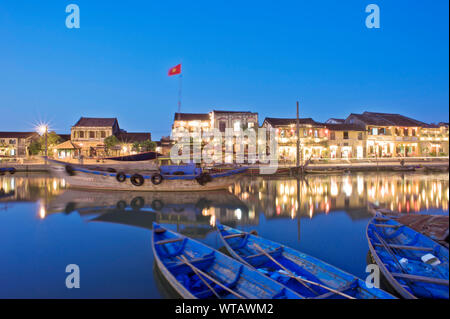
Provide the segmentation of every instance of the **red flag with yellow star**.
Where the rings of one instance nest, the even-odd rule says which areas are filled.
[[[171,68],[168,72],[168,76],[177,75],[175,74],[180,74],[181,72],[181,64],[179,64]]]

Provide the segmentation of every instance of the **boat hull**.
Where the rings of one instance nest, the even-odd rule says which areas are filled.
[[[205,191],[226,189],[236,181],[241,174],[245,172],[246,168],[242,168],[218,174],[211,174],[211,180],[203,185],[199,183],[195,177],[183,176],[172,176],[168,177],[164,176],[161,184],[154,184],[150,175],[141,175],[143,178],[143,185],[137,186],[131,182],[131,174],[125,174],[126,178],[122,183],[117,180],[117,173],[113,172],[86,170],[88,169],[72,167],[73,173],[69,175],[66,169],[66,164],[54,163],[51,166],[52,173],[66,180],[70,187],[74,188],[102,190],[137,191],[169,192],[176,191]]]
[[[217,293],[221,299],[234,299],[238,298],[249,299],[264,299],[277,298],[302,299],[302,297],[277,282],[266,277],[249,267],[199,242],[163,228],[155,222],[153,229],[152,249],[157,266],[162,275],[181,298],[190,299],[206,299],[215,298]],[[198,270],[194,269],[180,258],[184,258]],[[217,282],[229,288],[233,293],[217,284]],[[204,282],[209,282],[210,289]]]
[[[271,256],[280,264],[294,274],[306,279],[336,290],[349,296],[358,299],[393,299],[394,297],[381,289],[373,288],[367,288],[365,283],[360,279],[318,259],[285,246],[223,225],[218,225],[220,236],[229,253],[235,258],[255,268],[262,270],[268,266],[278,271],[266,273],[267,276],[273,277],[283,272],[282,268],[265,256],[258,257],[259,260],[253,257],[259,251],[253,249],[255,243],[264,250],[271,251],[281,250],[277,255]],[[332,293],[326,289],[320,288],[311,284],[310,287],[314,288],[315,292],[308,291],[305,286],[294,279],[287,280],[280,275],[279,280],[283,280],[288,287],[297,292],[310,298],[324,298],[328,299],[341,298],[346,298],[338,294]],[[226,239],[225,236],[236,236],[242,234],[246,235],[247,244],[244,246],[238,242],[233,243]],[[239,250],[231,246],[240,247]]]
[[[370,252],[390,286],[396,290],[403,298],[411,299],[424,298],[449,298],[448,283],[449,276],[448,249],[440,245],[429,238],[404,225],[385,217],[378,213],[368,224],[366,231]],[[426,254],[430,252],[439,259],[440,264],[433,266],[426,263],[422,259]]]

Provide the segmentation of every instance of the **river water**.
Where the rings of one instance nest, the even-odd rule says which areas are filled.
[[[158,298],[175,297],[167,293],[167,284],[155,269],[151,246],[152,222],[157,222],[218,249],[222,246],[213,227],[216,221],[245,230],[257,230],[260,236],[279,242],[319,258],[364,279],[368,249],[365,230],[371,215],[367,204],[372,203],[406,214],[424,213],[449,215],[449,177],[447,173],[435,174],[366,173],[347,175],[310,175],[302,180],[286,178],[243,178],[228,191],[196,193],[94,192],[69,189],[64,180],[41,174],[20,174],[0,176],[0,298]],[[66,289],[66,267],[71,263],[80,267],[80,289]]]

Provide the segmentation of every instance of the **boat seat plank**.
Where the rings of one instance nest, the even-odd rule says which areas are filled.
[[[449,280],[442,279],[438,278],[428,277],[415,275],[400,273],[391,273],[393,277],[407,279],[412,281],[416,281],[429,283],[447,286],[449,286]]]
[[[405,245],[404,245],[388,244],[389,247],[396,249],[414,250],[425,251],[434,251],[434,249],[430,247],[411,246]],[[375,242],[375,246],[382,246],[382,244],[376,243]]]
[[[236,234],[232,234],[224,236],[222,237],[225,239],[229,239],[239,237],[244,237],[245,235],[245,233],[240,233]]]
[[[158,241],[154,244],[159,245],[163,245],[165,244],[178,242],[183,240],[185,238],[181,237],[176,237],[178,238],[174,238],[163,240]]]
[[[398,228],[404,226],[402,225],[397,225],[381,224],[377,224],[373,223],[372,225],[376,227],[391,228]]]
[[[282,247],[279,247],[271,251],[267,251],[252,255],[245,257],[245,259],[250,259],[265,255],[266,254],[272,255],[282,251]]]

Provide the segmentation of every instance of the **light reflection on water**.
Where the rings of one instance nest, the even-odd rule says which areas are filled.
[[[403,213],[431,213],[448,214],[449,188],[448,174],[387,174],[313,175],[301,180],[286,178],[243,178],[227,192],[179,193],[124,192],[97,192],[67,189],[64,180],[36,174],[25,176],[21,174],[0,176],[0,258],[3,262],[0,266],[0,297],[57,297],[61,298],[84,297],[88,298],[115,297],[157,298],[166,296],[161,289],[161,282],[155,276],[150,246],[151,222],[156,221],[217,248],[221,245],[212,227],[217,221],[246,230],[256,229],[261,236],[277,241],[320,258],[360,277],[365,277],[367,246],[365,228],[370,217],[367,207],[370,202]],[[71,263],[80,264],[86,284],[78,292],[69,291],[64,287],[65,265]]]

